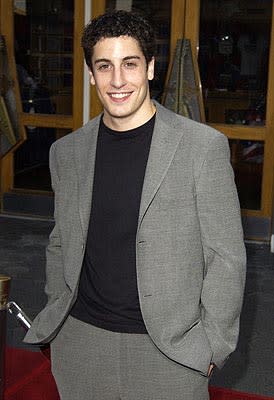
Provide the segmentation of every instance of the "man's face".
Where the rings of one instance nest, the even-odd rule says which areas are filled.
[[[91,84],[96,86],[98,96],[104,108],[104,123],[111,128],[119,130],[126,130],[138,127],[150,119],[154,112],[154,108],[150,98],[148,80],[152,80],[154,76],[154,58],[147,66],[146,61],[137,41],[133,38],[128,36],[122,36],[113,38],[103,38],[94,46],[92,60],[92,71],[90,71]]]

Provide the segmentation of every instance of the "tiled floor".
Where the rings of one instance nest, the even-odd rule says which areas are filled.
[[[269,252],[269,244],[247,243],[248,264],[247,281],[241,324],[241,333],[238,347],[222,370],[214,373],[211,383],[217,386],[223,386],[246,392],[274,396],[274,254]],[[8,275],[12,277],[10,300],[15,300],[32,319],[43,306],[46,300],[43,290],[45,278],[45,258],[44,251],[47,244],[49,233],[53,226],[53,221],[44,221],[13,218],[0,215],[0,273]],[[25,332],[11,316],[8,316],[8,345],[27,347],[21,343]]]

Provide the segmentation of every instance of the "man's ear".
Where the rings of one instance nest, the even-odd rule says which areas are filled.
[[[147,73],[148,80],[153,80],[154,76],[155,59],[153,56],[151,60],[148,64]]]
[[[95,81],[93,73],[91,69],[89,69],[89,71],[90,81],[91,85],[95,85]]]

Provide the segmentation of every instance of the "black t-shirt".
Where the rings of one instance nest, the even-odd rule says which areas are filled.
[[[71,311],[71,315],[83,321],[105,329],[117,332],[138,333],[147,333],[141,313],[137,289],[136,266],[136,235],[141,195],[146,167],[155,121],[155,114],[148,122],[138,128],[122,132],[114,131],[105,126],[101,119],[98,136],[91,212],[85,253],[79,285],[78,297]]]

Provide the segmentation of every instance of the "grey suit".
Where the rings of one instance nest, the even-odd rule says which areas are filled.
[[[156,103],[157,111],[156,120],[143,188],[136,241],[136,262],[138,287],[141,310],[149,335],[158,348],[170,358],[186,366],[206,374],[211,361],[220,367],[236,347],[245,278],[245,253],[238,200],[229,159],[229,148],[225,136],[210,128],[174,114]],[[55,191],[55,227],[52,232],[47,250],[47,279],[46,290],[49,300],[47,305],[36,318],[25,339],[29,343],[46,343],[54,338],[77,296],[77,289],[85,248],[92,196],[92,189],[99,116],[77,131],[55,142],[51,149],[50,160],[53,187]]]

